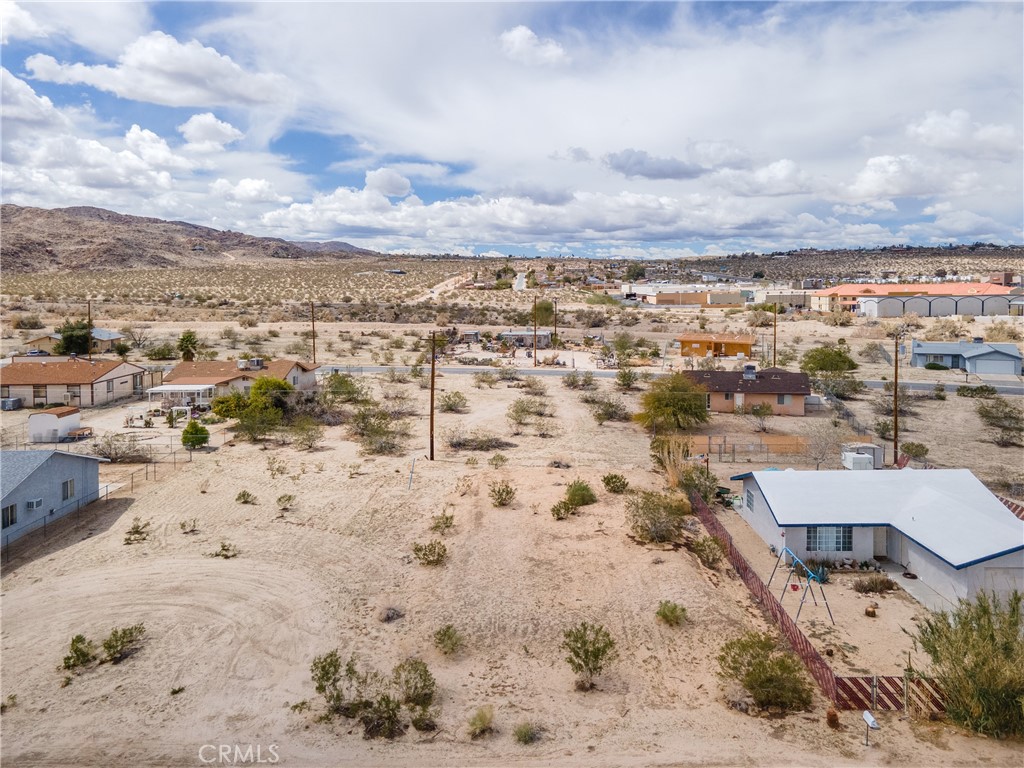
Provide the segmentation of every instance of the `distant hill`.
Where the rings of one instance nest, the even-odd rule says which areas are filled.
[[[31,272],[55,270],[94,270],[173,267],[204,267],[282,259],[312,260],[376,254],[339,241],[324,243],[297,243],[275,238],[263,238],[230,231],[221,231],[184,222],[126,215],[95,207],[74,207],[59,209],[44,209],[5,204],[0,207],[0,268],[12,272]]]

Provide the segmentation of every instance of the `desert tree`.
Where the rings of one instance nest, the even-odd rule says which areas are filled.
[[[54,353],[61,355],[86,355],[90,353],[92,345],[92,324],[87,320],[77,320],[65,319],[64,323],[56,328],[54,332],[61,337],[54,346]]]
[[[634,415],[634,419],[647,428],[659,431],[682,431],[707,422],[710,419],[706,405],[706,390],[684,374],[678,372],[659,379],[651,384],[650,389],[641,396],[641,411]]]
[[[181,354],[183,361],[189,362],[194,361],[202,346],[202,342],[197,333],[193,330],[189,329],[182,332],[177,341],[176,346],[177,351]]]

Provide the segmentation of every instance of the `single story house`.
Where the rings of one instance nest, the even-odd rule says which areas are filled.
[[[1014,589],[1024,591],[1024,520],[1019,519],[967,469],[921,470],[906,469],[870,471],[753,471],[730,478],[744,482],[740,514],[765,542],[781,551],[784,545],[802,559],[891,562],[914,574],[927,591],[931,609],[949,609],[960,599],[972,599],[981,591],[993,591],[1004,597]]]
[[[69,406],[57,406],[29,414],[28,421],[28,431],[29,439],[33,442],[46,442],[57,443],[68,437],[69,433],[80,428],[80,411],[77,407]]]
[[[756,337],[748,334],[692,332],[683,335],[677,338],[680,345],[680,355],[685,356],[698,356],[729,357],[740,356],[751,357],[753,346],[756,341]]]
[[[536,336],[536,345],[538,349],[546,349],[551,347],[552,343],[552,332],[549,330],[542,330],[538,329],[536,332],[532,329],[518,330],[511,329],[497,334],[498,340],[508,342],[519,348],[532,348],[534,345],[534,339]]]
[[[56,450],[1,450],[0,455],[0,485],[2,489],[2,543],[6,545],[32,530],[41,527],[44,521],[57,519],[97,499],[99,495],[99,464],[108,459]]]
[[[1015,343],[984,343],[981,338],[976,338],[972,341],[944,342],[932,342],[913,340],[911,347],[911,367],[923,367],[929,363],[937,363],[952,369],[962,369],[974,374],[998,374],[1021,375],[1023,355]]]
[[[247,360],[225,361],[196,361],[180,363],[164,376],[163,385],[201,385],[214,387],[214,396],[222,396],[236,390],[248,395],[252,382],[259,378],[270,377],[284,380],[298,390],[315,390],[317,365],[284,359],[265,361],[259,357]]]
[[[81,407],[102,405],[141,393],[143,388],[159,378],[160,374],[150,372],[140,366],[118,360],[89,360],[73,357],[17,359],[0,369],[0,398],[20,397],[27,407],[59,403]]]
[[[112,352],[115,344],[124,339],[123,334],[106,329],[94,327],[91,332],[92,340],[92,352],[99,354]],[[56,332],[29,340],[25,343],[31,348],[53,353],[55,345],[61,340],[61,334]]]
[[[810,382],[807,373],[787,371],[779,368],[767,368],[757,371],[754,365],[746,365],[743,371],[681,371],[684,375],[707,390],[707,410],[719,413],[741,412],[747,408],[761,404],[770,404],[774,415],[805,416],[805,398],[810,395]]]
[[[923,316],[938,316],[942,313],[983,315],[991,313],[985,310],[988,300],[976,301],[990,297],[1008,297],[998,305],[1004,307],[1008,304],[1011,287],[991,283],[969,282],[943,282],[939,283],[845,283],[815,292],[811,299],[811,310],[823,312],[831,312],[841,309],[856,311],[862,299],[885,297],[897,298],[900,307],[907,307],[897,314],[913,311]],[[935,305],[935,310],[930,309],[934,299],[942,299],[944,303]],[[950,311],[940,310],[939,306],[948,307]],[[1007,314],[1004,308],[1000,314]]]

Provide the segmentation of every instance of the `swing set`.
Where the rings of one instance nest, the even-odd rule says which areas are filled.
[[[800,613],[809,594],[815,606],[819,605],[814,594],[814,583],[817,583],[818,589],[831,621],[834,626],[835,621],[825,595],[822,581],[818,573],[810,568],[791,550],[787,547],[783,547],[779,553],[779,557],[768,581],[769,587],[779,566],[788,554],[790,558],[787,580],[779,599],[780,605],[788,591],[799,591],[803,579],[804,585],[799,606],[794,620],[798,621]],[[803,577],[797,569],[798,565],[802,571]],[[791,584],[795,576],[796,581]]]

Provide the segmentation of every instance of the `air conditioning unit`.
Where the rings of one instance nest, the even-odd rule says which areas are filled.
[[[249,361],[245,359],[238,359],[237,362],[237,370],[249,370]]]
[[[250,359],[250,368],[253,370],[259,370],[263,368],[263,359],[261,358],[255,357]]]

